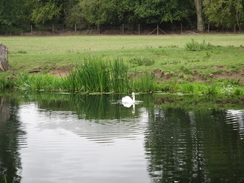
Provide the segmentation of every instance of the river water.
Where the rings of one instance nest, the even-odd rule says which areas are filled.
[[[122,183],[195,182],[244,182],[244,107],[239,109],[228,109],[194,108],[169,107],[162,105],[155,105],[154,95],[137,95],[138,104],[129,108],[123,106],[120,101],[121,96],[109,95],[92,95],[50,94],[46,93],[34,94],[26,94],[6,93],[0,96],[0,182],[17,183],[81,183]]]

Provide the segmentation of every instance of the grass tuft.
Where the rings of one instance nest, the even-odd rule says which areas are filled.
[[[0,89],[12,88],[11,87],[13,86],[12,82],[12,78],[6,74],[1,74],[0,77]]]
[[[192,40],[192,41],[188,43],[187,42],[185,46],[186,50],[191,51],[196,51],[211,50],[213,48],[215,47],[212,45],[212,44],[204,42],[206,41],[204,39],[202,43],[199,43],[193,39]]]
[[[144,66],[142,65],[146,66],[150,66],[154,64],[156,62],[152,59],[148,58],[132,58],[134,59],[130,59],[129,62],[129,63],[138,65],[139,66]]]

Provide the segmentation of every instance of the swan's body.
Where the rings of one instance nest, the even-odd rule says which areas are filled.
[[[128,96],[123,97],[122,99],[122,103],[125,104],[134,104],[135,102],[135,94],[133,91],[132,96],[132,98]]]

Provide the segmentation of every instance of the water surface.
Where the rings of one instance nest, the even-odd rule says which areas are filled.
[[[98,95],[90,96],[86,95],[52,94],[41,93],[37,95],[29,94],[22,94],[0,95],[0,182],[3,182],[5,176],[9,182],[33,183],[54,182],[79,182],[90,183],[99,182],[110,183],[175,182],[244,182],[244,109],[224,109],[194,108],[167,107],[163,105],[155,105],[154,95],[136,95],[137,100],[143,101],[134,107],[126,108],[118,102],[121,96],[109,95]]]

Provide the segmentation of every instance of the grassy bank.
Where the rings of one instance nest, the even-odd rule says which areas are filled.
[[[35,37],[0,37],[0,41],[9,47],[9,62],[15,71],[15,76],[0,73],[0,88],[11,87],[19,88],[23,90],[69,91],[82,92],[112,92],[125,93],[133,91],[152,91],[175,92],[198,94],[220,94],[243,95],[244,73],[244,35],[227,35],[223,34],[213,35],[194,35],[147,36],[77,36]],[[77,68],[69,72],[69,77],[56,77],[46,73],[60,66],[66,66],[73,65]],[[36,68],[42,68],[40,73],[36,75],[25,73]]]
[[[153,78],[151,74],[146,73],[142,76],[137,76],[131,77],[128,73],[129,68],[122,60],[108,61],[103,61],[92,58],[90,59],[86,59],[83,64],[77,64],[74,69],[70,70],[67,76],[63,77],[56,77],[52,75],[48,74],[38,73],[40,74],[29,74],[25,72],[22,72],[17,75],[13,77],[8,79],[2,77],[2,85],[0,85],[0,88],[9,87],[13,87],[21,90],[34,91],[66,91],[71,92],[94,93],[127,93],[133,91],[141,91],[145,92],[156,91],[158,86],[156,82]]]
[[[240,83],[230,80],[218,80],[206,82],[192,82],[184,80],[179,80],[175,78],[165,81],[159,82],[152,73],[145,72],[141,73],[135,72],[131,74],[128,74],[129,68],[124,62],[123,60],[107,61],[108,62],[97,60],[93,58],[87,60],[82,64],[76,65],[74,69],[70,70],[69,74],[65,77],[58,77],[48,74],[39,73],[37,74],[29,74],[25,72],[22,72],[14,76],[3,75],[0,79],[0,88],[14,88],[29,91],[65,91],[70,92],[93,93],[129,93],[133,91],[136,92],[155,92],[157,91],[169,93],[182,93],[202,95],[213,96],[220,95],[239,96],[244,95],[244,88]]]

